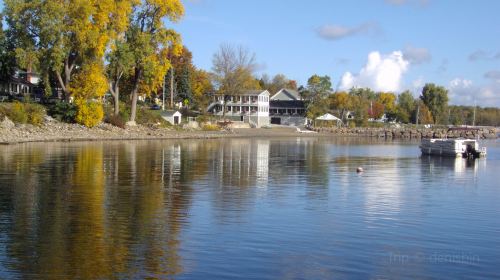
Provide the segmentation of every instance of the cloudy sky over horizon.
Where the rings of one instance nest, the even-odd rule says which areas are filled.
[[[258,62],[262,65],[261,73],[275,74],[282,73],[304,85],[311,74],[327,75],[331,77],[336,89],[347,89],[353,86],[370,87],[375,90],[400,92],[409,88],[417,96],[425,83],[430,82],[445,86],[450,90],[451,102],[455,104],[478,104],[484,106],[500,106],[500,18],[497,14],[500,9],[500,1],[492,0],[465,1],[439,0],[381,0],[333,1],[325,0],[303,1],[277,0],[271,1],[185,0],[186,16],[176,27],[182,34],[186,45],[193,51],[194,61],[199,67],[210,70],[212,55],[221,43],[243,44],[256,54]]]
[[[409,89],[417,96],[425,83],[432,82],[447,87],[450,91],[451,103],[500,107],[500,20],[500,1],[494,0],[459,1],[449,0],[367,0],[345,1],[317,0],[308,1],[288,0],[265,0],[243,1],[221,0],[185,0],[186,16],[179,22],[171,26],[182,34],[184,43],[193,53],[194,64],[203,69],[210,70],[213,54],[222,43],[240,44],[255,52],[260,68],[258,74],[266,73],[272,76],[281,73],[303,85],[312,74],[329,75],[336,89],[347,89],[353,86],[370,87],[375,90],[400,92]]]

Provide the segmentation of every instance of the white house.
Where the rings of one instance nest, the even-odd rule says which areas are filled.
[[[269,99],[270,93],[266,90],[250,90],[238,95],[216,95],[214,101],[209,106],[207,110],[218,116],[225,116],[225,118],[235,121],[240,121],[248,123],[255,127],[259,127],[269,125]]]
[[[182,114],[178,111],[174,110],[164,110],[166,111],[162,111],[161,114],[162,118],[174,125],[177,125],[181,123]]]

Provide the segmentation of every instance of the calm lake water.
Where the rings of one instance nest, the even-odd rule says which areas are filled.
[[[421,157],[417,142],[386,142],[374,139],[278,138],[274,139],[248,139],[108,142],[100,143],[40,143],[0,147],[0,279],[141,279],[149,277],[163,279],[419,279],[500,278],[500,141],[483,142],[488,148],[488,158],[469,162],[465,160]],[[360,175],[354,171],[360,165],[366,171]]]

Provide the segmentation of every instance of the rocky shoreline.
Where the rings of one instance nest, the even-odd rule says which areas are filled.
[[[321,133],[326,133],[345,136],[355,136],[374,137],[394,139],[410,139],[433,138],[447,138],[488,139],[494,139],[498,138],[498,134],[500,131],[496,128],[490,128],[464,129],[451,129],[439,128],[435,129],[431,128],[421,128],[417,129],[407,128],[315,128],[314,131]]]
[[[228,135],[228,132],[222,131],[201,131],[179,130],[156,127],[149,127],[140,125],[128,127],[124,129],[105,123],[103,123],[93,128],[88,128],[84,126],[76,124],[71,124],[54,121],[46,122],[40,126],[35,126],[27,124],[15,124],[8,120],[5,120],[0,123],[0,144],[11,144],[31,142],[77,141],[119,140],[177,139],[183,139],[194,138],[198,139],[219,138]]]
[[[441,129],[365,128],[319,128],[313,129],[318,133],[299,133],[295,127],[275,127],[267,129],[244,128],[227,131],[210,131],[154,127],[140,125],[127,127],[124,129],[105,123],[93,128],[88,128],[81,125],[64,123],[53,120],[47,120],[40,126],[25,124],[15,124],[6,117],[0,124],[0,144],[11,144],[33,142],[78,141],[126,140],[185,139],[208,139],[234,137],[324,137],[338,136],[357,137],[373,137],[389,139],[405,139],[438,138],[446,137],[451,138],[469,138],[496,139],[499,131],[494,128],[485,128],[477,130],[449,131]]]

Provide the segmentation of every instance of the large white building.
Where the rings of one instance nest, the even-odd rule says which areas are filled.
[[[246,91],[242,94],[238,95],[216,95],[214,101],[209,106],[207,110],[215,115],[221,116],[225,115],[225,118],[235,121],[241,121],[249,124],[254,127],[262,127],[270,124],[269,115],[269,105],[270,93],[266,90],[249,90],[251,91]]]

